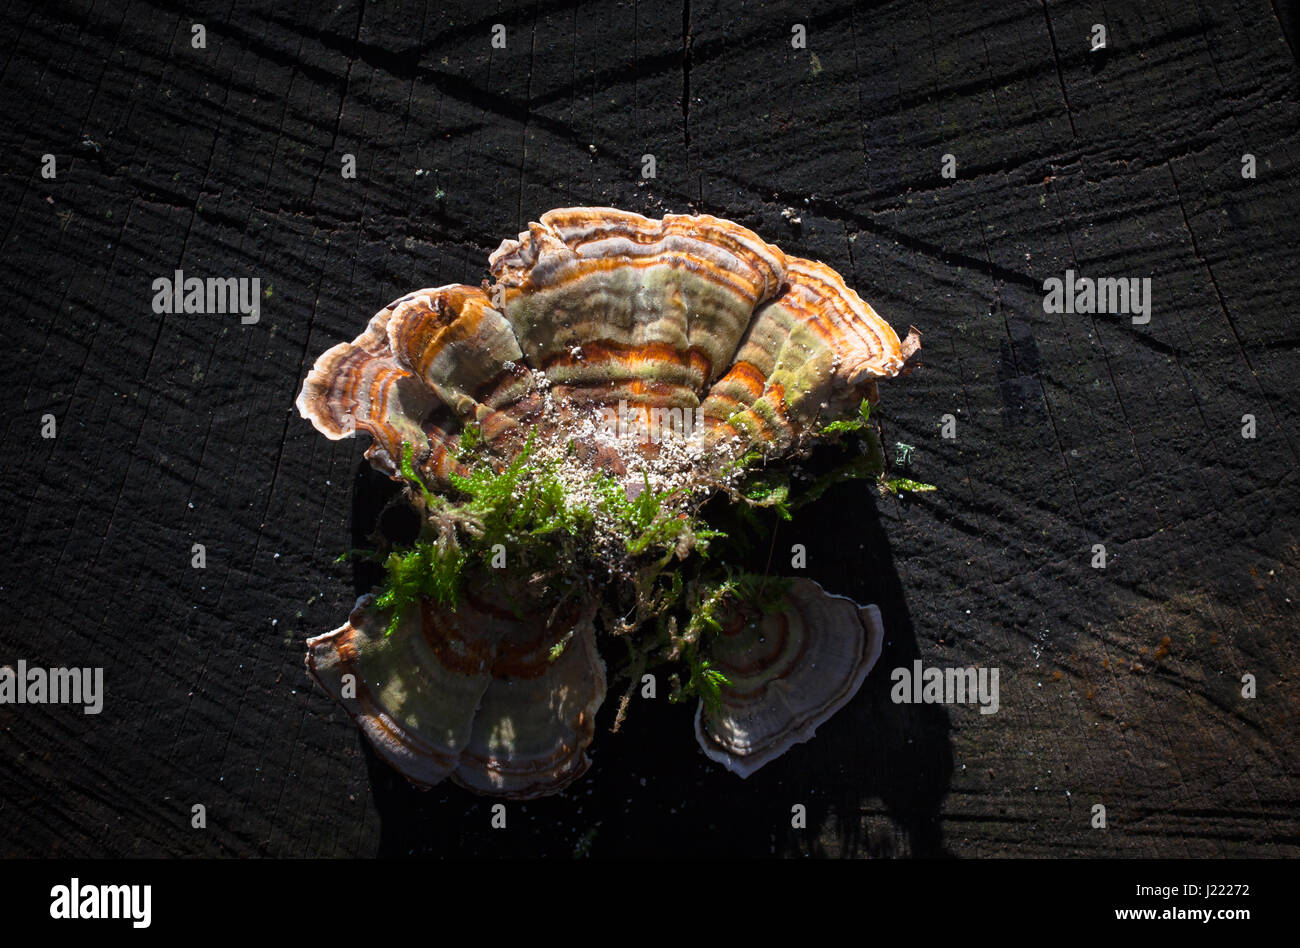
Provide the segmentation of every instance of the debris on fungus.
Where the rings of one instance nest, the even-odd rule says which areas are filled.
[[[304,382],[297,409],[331,440],[367,431],[371,465],[407,487],[405,498],[419,513],[420,533],[411,545],[386,551],[384,587],[360,599],[345,625],[308,641],[307,665],[317,681],[349,711],[382,756],[418,786],[449,778],[475,792],[522,799],[557,792],[583,774],[608,676],[626,683],[614,724],[617,729],[646,670],[670,667],[671,700],[697,700],[696,736],[705,754],[744,777],[801,741],[853,697],[879,655],[883,633],[878,609],[826,593],[813,581],[756,575],[725,565],[714,549],[814,499],[839,479],[869,477],[891,491],[928,489],[915,481],[889,477],[869,417],[878,378],[896,376],[919,345],[915,332],[904,341],[826,265],[788,256],[743,227],[714,217],[673,215],[658,221],[607,207],[552,210],[489,257],[494,284],[447,286],[410,293],[376,313],[360,337],[324,352]],[[823,443],[860,438],[858,453],[810,485],[792,485],[792,463]]]

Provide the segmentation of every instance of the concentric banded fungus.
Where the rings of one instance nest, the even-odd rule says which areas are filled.
[[[855,694],[880,655],[884,632],[876,605],[862,607],[844,597],[827,594],[812,580],[795,579],[782,603],[763,616],[734,612],[711,648],[712,663],[731,683],[713,707],[701,701],[696,714],[696,736],[706,755],[744,778],[794,745],[811,739],[817,727],[846,704]]]
[[[807,736],[855,693],[879,649],[879,617],[801,580],[785,610],[758,625],[795,649],[768,655],[769,645],[736,632],[700,636],[693,623],[665,621],[683,606],[683,581],[708,584],[690,553],[721,536],[695,517],[702,503],[720,490],[737,499],[757,457],[771,464],[802,453],[834,422],[876,398],[875,379],[896,375],[917,344],[899,337],[830,267],[787,255],[743,227],[714,217],[669,215],[660,221],[604,207],[551,210],[489,257],[494,283],[418,290],[383,308],[355,340],[337,345],[318,358],[297,401],[299,412],[332,440],[365,430],[374,438],[365,455],[376,468],[407,485],[424,524],[417,548],[389,556],[390,587],[379,600],[361,600],[347,625],[310,641],[309,668],[358,721],[382,755],[416,783],[430,785],[447,776],[476,791],[517,797],[554,792],[582,774],[606,680],[595,629],[624,654],[618,674],[670,660],[693,662],[690,683],[712,662],[712,682],[735,680],[699,719],[700,745],[739,774],[747,774]],[[347,673],[357,676],[355,696],[346,689]]]
[[[308,666],[315,678],[357,721],[379,754],[416,784],[429,787],[448,777],[468,789],[501,796],[526,798],[562,789],[585,772],[589,764],[585,751],[594,734],[594,716],[605,695],[604,664],[597,654],[591,615],[572,617],[573,625],[526,623],[486,604],[464,603],[454,612],[426,604],[400,620],[393,635],[386,635],[387,620],[374,607],[374,596],[362,596],[345,626],[309,640]],[[550,649],[571,633],[572,641],[553,662]]]

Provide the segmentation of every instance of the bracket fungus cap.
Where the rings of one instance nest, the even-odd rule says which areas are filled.
[[[489,255],[492,283],[447,285],[410,292],[378,311],[358,337],[332,346],[316,360],[295,403],[300,414],[331,440],[367,431],[369,463],[396,481],[419,480],[427,516],[422,528],[455,545],[458,525],[445,515],[448,499],[470,473],[465,449],[469,432],[500,470],[534,449],[547,463],[568,463],[566,486],[613,475],[632,502],[644,485],[676,497],[682,521],[710,495],[730,487],[731,462],[757,454],[770,462],[804,449],[826,423],[876,398],[876,380],[897,375],[918,345],[914,333],[904,340],[827,265],[788,255],[743,226],[713,216],[667,214],[661,220],[611,208],[577,207],[551,210]],[[492,569],[476,594],[453,609],[426,599],[395,616],[363,596],[345,625],[308,641],[308,670],[357,722],[380,755],[419,786],[449,778],[475,792],[522,798],[557,792],[583,774],[607,675],[597,647],[600,589],[581,604],[511,613],[491,604]],[[879,655],[882,633],[878,609],[825,593],[810,580],[795,580],[781,609],[747,625],[734,623],[711,643],[710,659],[734,684],[714,707],[701,706],[696,717],[697,739],[708,756],[744,777],[803,740],[853,696]],[[650,432],[609,439],[595,422],[615,411],[642,419],[690,411],[696,420],[690,448],[672,452]],[[609,569],[611,586],[634,575],[637,553],[620,541],[610,545],[624,559]],[[679,535],[677,559],[689,554],[694,533]]]
[[[477,792],[522,800],[558,791],[582,775],[590,764],[585,752],[594,735],[595,714],[605,695],[605,665],[597,653],[591,615],[573,615],[548,627],[543,620],[520,621],[505,611],[483,604],[462,603],[456,613],[429,605],[402,617],[390,636],[386,616],[376,609],[374,596],[360,597],[347,624],[308,641],[307,665],[314,678],[356,721],[381,757],[415,784],[427,788],[446,778]],[[550,652],[562,639],[569,639],[557,658]]]
[[[729,678],[730,686],[722,689],[716,706],[701,700],[695,717],[696,738],[704,754],[745,779],[796,744],[810,740],[819,727],[854,697],[881,654],[884,628],[876,605],[861,606],[846,597],[828,594],[813,580],[795,579],[781,606],[759,617],[732,616],[709,654],[715,667]]]

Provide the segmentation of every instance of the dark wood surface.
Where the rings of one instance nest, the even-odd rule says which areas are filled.
[[[7,855],[708,854],[1294,856],[1300,851],[1297,669],[1300,224],[1300,87],[1293,16],[1266,0],[1231,3],[701,3],[418,4],[196,4],[184,14],[158,2],[10,3],[0,14],[0,102],[4,419],[0,664],[104,667],[107,697],[98,717],[70,707],[0,706],[0,851]],[[844,484],[780,530],[775,549],[806,543],[810,574],[831,590],[882,604],[890,641],[860,697],[808,743],[744,783],[702,758],[687,708],[638,702],[624,731],[598,734],[590,775],[566,796],[511,807],[506,831],[488,829],[488,803],[451,787],[419,794],[372,757],[349,721],[304,674],[304,639],[340,624],[364,578],[333,560],[371,526],[378,491],[356,441],[327,442],[291,406],[311,361],[403,291],[485,278],[487,253],[550,207],[588,204],[726,216],[793,252],[832,264],[897,328],[924,331],[923,367],[881,387],[886,440],[914,445],[910,473],[941,489],[903,502]],[[891,704],[887,671],[919,657],[929,665],[999,667],[1001,710]],[[189,275],[259,277],[265,299],[256,326],[229,315],[154,314],[151,282],[180,268]],[[1152,278],[1152,320],[1043,312],[1043,281],[1065,272]],[[809,829],[789,828],[793,804],[809,806]],[[1089,50],[1092,24],[1107,25],[1107,49]],[[191,569],[191,544],[206,545],[207,569]],[[791,48],[793,23],[806,25],[808,49]],[[207,49],[191,47],[193,22],[207,27]],[[1093,543],[1106,545],[1107,569],[1091,568]],[[1256,155],[1257,178],[1241,177],[1242,153]],[[190,828],[193,804],[207,807],[207,828]],[[939,176],[943,154],[956,156],[957,178]],[[1089,825],[1095,803],[1106,805],[1108,828]],[[506,26],[507,49],[491,48],[494,23]],[[942,415],[956,416],[956,439],[941,438]],[[1242,439],[1242,415],[1256,416],[1257,438]],[[339,174],[346,153],[357,156],[355,181]],[[645,153],[656,156],[657,178],[640,178]],[[56,155],[57,178],[41,178],[44,154]],[[40,437],[44,414],[57,418],[57,438]],[[1258,679],[1258,697],[1241,697],[1245,673]]]

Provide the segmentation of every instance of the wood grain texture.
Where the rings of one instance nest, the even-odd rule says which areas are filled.
[[[0,10],[0,278],[6,335],[0,365],[10,395],[0,467],[0,527],[11,546],[0,566],[0,664],[103,665],[108,697],[98,717],[68,707],[0,706],[0,852],[12,856],[653,854],[1292,856],[1300,855],[1296,603],[1300,598],[1300,343],[1293,306],[1300,293],[1299,76],[1293,27],[1264,0],[1197,4],[1079,2],[954,4],[576,2],[475,4],[197,4],[187,13],[150,3],[17,3]],[[361,444],[321,439],[291,406],[312,360],[406,290],[483,279],[489,252],[548,208],[586,204],[726,216],[795,254],[829,263],[897,329],[922,328],[924,367],[881,390],[886,438],[915,446],[910,474],[941,489],[904,503],[843,484],[778,532],[773,550],[806,543],[812,579],[883,610],[886,650],[858,699],[806,744],[744,783],[702,758],[692,739],[689,708],[637,702],[620,734],[598,733],[590,775],[567,796],[512,807],[507,831],[488,830],[488,803],[451,787],[420,794],[375,760],[345,717],[305,676],[304,639],[339,625],[367,577],[332,561],[373,528],[385,485],[360,466]],[[1000,667],[1001,711],[891,704],[887,671],[919,657],[928,665]],[[261,322],[242,327],[236,315],[155,315],[150,282],[179,268],[188,275],[260,278]],[[1152,321],[1044,312],[1042,281],[1065,272],[1153,279]],[[789,829],[794,803],[809,806],[810,829]],[[1108,49],[1088,50],[1095,22],[1107,24]],[[1109,829],[1089,828],[1092,804],[1107,805]],[[191,543],[206,544],[207,569],[190,568]],[[207,806],[208,829],[190,829],[192,804]],[[207,49],[191,48],[191,22],[207,26]],[[1092,544],[1106,544],[1107,570],[1090,568]],[[808,49],[791,48],[791,24],[806,25]],[[58,438],[39,436],[44,413],[57,416]],[[1258,178],[1241,178],[1244,152],[1257,156]],[[957,157],[957,179],[940,178],[942,155]],[[1258,698],[1240,697],[1244,673],[1258,678]],[[1257,439],[1240,437],[1244,413],[1257,417]],[[940,437],[942,415],[957,417],[957,438]],[[494,23],[506,25],[507,49],[491,48]],[[57,179],[39,175],[45,153],[56,155]],[[656,156],[657,178],[640,178],[645,153]],[[356,180],[339,175],[346,153],[356,155]]]

